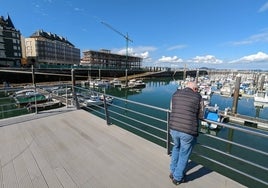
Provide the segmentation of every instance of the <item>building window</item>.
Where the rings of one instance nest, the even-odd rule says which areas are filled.
[[[0,51],[0,56],[1,58],[6,57],[5,54],[5,52],[4,51]]]

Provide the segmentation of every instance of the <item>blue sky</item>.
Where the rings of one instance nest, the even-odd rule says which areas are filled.
[[[128,43],[128,54],[143,57],[143,66],[162,66],[174,68],[179,67],[198,68],[202,67],[236,69],[257,69],[268,70],[268,0],[153,0],[33,0],[0,0],[0,15],[5,17],[10,16],[16,28],[20,30],[24,37],[28,37],[36,31],[41,29],[66,38],[82,51],[107,49],[115,53],[126,54],[126,40],[123,36],[127,36],[131,39]],[[103,22],[111,26],[115,31],[108,27]]]

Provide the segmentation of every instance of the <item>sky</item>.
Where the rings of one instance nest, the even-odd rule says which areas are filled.
[[[81,59],[84,51],[106,49],[113,53],[130,55],[143,57],[142,66],[147,67],[151,66],[158,67],[180,68],[184,67],[194,69],[205,67],[219,69],[249,70],[268,70],[268,0],[22,0],[0,0],[0,16],[6,17],[10,16],[16,29],[18,29],[24,37],[29,37],[36,31],[41,30],[52,33],[65,38],[81,50]]]

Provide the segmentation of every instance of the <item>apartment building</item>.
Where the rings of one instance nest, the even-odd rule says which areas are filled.
[[[25,38],[25,52],[28,64],[34,64],[35,66],[44,65],[78,65],[80,62],[80,49],[76,48],[75,47],[74,45],[65,38],[49,32],[46,32],[42,30],[39,30],[34,33],[28,38]]]
[[[0,18],[0,66],[5,67],[13,67],[20,66],[21,62],[22,55],[21,40],[21,35],[20,31],[15,28],[9,15],[8,15],[6,19],[2,16]]]

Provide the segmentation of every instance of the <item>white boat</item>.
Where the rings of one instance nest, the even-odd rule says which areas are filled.
[[[36,92],[35,89],[24,89],[22,90],[16,91],[13,96],[16,97],[23,96],[27,95],[27,96],[31,95],[35,95]]]
[[[83,97],[83,101],[82,105],[88,107],[92,106],[96,106],[103,105],[103,101],[101,100],[99,96],[95,95],[90,95],[92,96]]]
[[[264,91],[257,91],[254,97],[254,102],[267,103],[268,103],[268,90]]]
[[[114,98],[109,96],[105,96],[105,99],[108,104],[113,102],[113,100]],[[104,95],[100,95],[99,97],[101,101],[104,101]]]
[[[132,79],[130,81],[129,79],[128,86],[130,88],[142,88],[146,87],[145,81],[144,83],[143,81],[139,79],[140,80]]]
[[[204,102],[204,105],[207,106],[210,104],[210,100],[213,93],[210,86],[206,86],[203,85],[199,86],[199,92],[201,95]]]
[[[13,94],[12,96],[16,102],[17,104],[21,105],[25,105],[30,104],[36,102],[38,103],[42,103],[47,101],[51,99],[52,98],[48,95],[45,95],[36,91],[33,89],[24,89],[19,91],[18,91]]]
[[[110,84],[111,83],[107,80],[100,79],[96,79],[94,80],[90,80],[89,82],[89,86],[92,87],[108,87]]]
[[[110,84],[114,87],[121,87],[122,83],[119,79],[118,81],[118,78],[114,78],[114,79],[110,81]]]
[[[232,95],[234,91],[234,86],[232,84],[228,83],[227,83],[225,84],[224,84],[220,90],[220,94],[224,96],[230,96],[228,97],[232,96]]]
[[[268,108],[268,103],[262,102],[258,102],[254,101],[253,105],[254,103],[254,107],[264,108]]]
[[[68,88],[60,87],[56,89],[53,89],[52,92],[51,90],[52,94],[59,96],[66,95],[66,93],[69,94],[72,92],[71,88]]]

